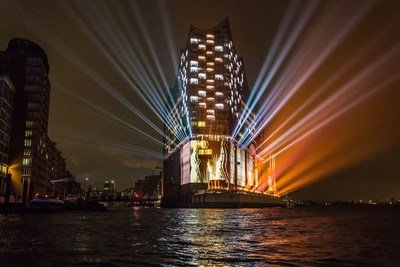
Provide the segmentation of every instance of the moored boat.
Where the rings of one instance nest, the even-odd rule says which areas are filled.
[[[29,210],[32,211],[60,211],[64,210],[64,201],[57,199],[46,197],[38,197],[33,199],[30,203]]]

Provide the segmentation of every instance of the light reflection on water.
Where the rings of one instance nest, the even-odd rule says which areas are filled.
[[[70,266],[121,266],[138,265],[225,266],[229,265],[252,266],[279,265],[363,265],[367,264],[384,265],[396,265],[400,258],[398,243],[400,239],[400,210],[392,208],[349,208],[327,207],[329,208],[266,209],[117,209],[104,213],[71,212],[48,214],[30,214],[0,215],[0,266]]]

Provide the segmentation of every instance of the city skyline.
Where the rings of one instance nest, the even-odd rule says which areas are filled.
[[[7,8],[6,23],[0,26],[3,33],[0,40],[1,50],[5,50],[9,40],[15,37],[27,38],[43,47],[48,55],[51,68],[49,77],[52,84],[49,125],[49,135],[53,137],[66,158],[68,168],[80,179],[88,177],[98,184],[109,178],[116,178],[122,189],[148,174],[162,162],[162,145],[138,133],[138,129],[158,141],[164,140],[155,128],[162,129],[162,122],[146,104],[133,87],[140,87],[150,94],[144,96],[155,101],[159,98],[148,91],[151,85],[159,85],[164,93],[173,86],[178,68],[179,48],[184,46],[190,23],[200,28],[210,28],[228,16],[230,21],[237,51],[244,59],[250,91],[265,91],[260,100],[253,94],[250,105],[265,107],[275,92],[279,101],[271,104],[272,112],[266,111],[263,117],[277,116],[276,120],[267,121],[261,117],[255,126],[266,124],[265,136],[272,135],[308,98],[323,88],[330,78],[340,77],[315,100],[322,103],[348,84],[349,92],[330,102],[324,110],[337,109],[334,113],[312,120],[319,123],[314,125],[303,123],[302,133],[293,121],[280,131],[280,136],[288,136],[288,144],[315,128],[306,144],[301,140],[277,158],[277,168],[287,182],[286,187],[301,175],[309,180],[311,184],[294,186],[299,197],[315,199],[354,199],[387,198],[399,196],[399,166],[400,130],[396,123],[400,116],[396,103],[398,98],[399,72],[393,71],[397,66],[400,22],[396,16],[400,6],[394,2],[383,3],[363,1],[346,4],[341,1],[322,3],[310,1],[299,4],[288,2],[251,1],[247,4],[224,1],[184,2],[179,1],[136,3],[112,7],[102,2],[97,6],[90,2],[53,3],[44,1],[32,6],[22,1],[5,2],[0,7]],[[296,123],[320,106],[313,104],[296,115]],[[369,84],[361,84],[365,90],[350,85],[358,79],[365,79]],[[318,174],[318,177],[309,177],[307,172],[296,170],[296,166],[304,166],[305,170]],[[347,112],[353,100],[367,97]],[[280,92],[295,95],[289,100],[278,96]],[[192,9],[209,11],[207,15],[191,13]],[[317,22],[321,22],[319,32],[313,29]],[[376,83],[383,85],[383,90],[371,86]],[[292,93],[288,88],[298,87],[302,89]],[[271,148],[267,145],[261,149],[267,154]],[[299,51],[308,57],[303,59],[295,53]],[[277,142],[276,151],[286,149]],[[263,89],[263,83],[269,79],[271,83]],[[269,60],[274,63],[263,72]],[[90,7],[96,10],[95,14],[88,14]],[[348,150],[338,151],[346,143]],[[296,81],[302,81],[305,85],[298,85]],[[338,118],[333,116],[344,110]],[[279,88],[279,84],[279,78],[284,78]],[[328,24],[330,18],[336,23]],[[291,37],[295,38],[290,48]],[[374,91],[371,97],[364,96]],[[278,105],[287,101],[285,106]]]

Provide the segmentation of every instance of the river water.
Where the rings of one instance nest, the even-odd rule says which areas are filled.
[[[107,212],[86,212],[40,213],[0,215],[0,266],[201,266],[272,266],[276,265],[295,266],[358,266],[363,265],[386,266],[400,266],[400,209],[387,207],[308,207],[289,209],[277,208],[255,209],[164,209],[150,208],[134,209],[130,208],[112,209]]]

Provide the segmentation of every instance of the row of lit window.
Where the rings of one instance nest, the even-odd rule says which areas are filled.
[[[31,175],[31,169],[29,168],[23,168],[22,176],[23,175]]]
[[[223,61],[224,60],[220,57],[216,57],[215,56],[214,61],[218,63],[222,63]],[[206,57],[201,55],[199,55],[198,58],[199,61],[204,61],[202,62],[206,61]],[[196,62],[198,61],[193,61]],[[209,60],[208,62],[210,62]]]
[[[32,65],[39,65],[41,62],[41,60],[42,59],[33,57],[29,57],[26,59],[26,63]]]
[[[197,67],[190,67],[190,72],[197,72],[199,71],[199,68]],[[206,72],[213,72],[214,70],[214,68],[207,67],[206,70]],[[204,78],[205,76],[205,74],[203,73],[199,73],[199,78],[200,76],[200,74],[204,74]],[[201,71],[203,69],[201,68],[200,68]]]
[[[26,68],[26,73],[36,74],[40,74],[41,72],[41,68],[35,66],[31,66],[27,65]]]
[[[200,38],[193,37],[191,38],[190,39],[190,43],[195,44],[196,44],[202,41]],[[213,34],[206,34],[206,41],[213,41],[215,37]]]
[[[212,149],[199,149],[198,152],[199,155],[212,155]]]
[[[194,60],[192,60],[189,62],[190,68],[191,66],[191,71],[197,71],[199,66],[199,65],[198,61]],[[208,70],[208,71],[212,71],[214,69],[210,67],[214,67],[215,63],[211,61],[207,61],[206,63]],[[216,57],[215,60],[217,62],[223,62],[222,58],[218,57]],[[199,59],[204,60],[205,60],[205,57],[203,56],[199,56]]]
[[[189,82],[191,83],[189,84],[197,84],[199,83],[198,78],[190,78]],[[215,77],[215,80],[223,80],[223,74],[215,74],[214,79]],[[200,79],[206,79],[206,74],[204,73],[199,73],[199,75],[198,75]],[[206,83],[213,84],[214,82],[215,81],[212,79],[207,79]]]
[[[224,104],[222,103],[216,103],[215,106],[216,109],[224,109]],[[198,97],[196,96],[192,96],[191,95],[190,100],[193,104],[194,101],[195,103],[198,102]],[[204,108],[206,107],[206,103],[202,102],[200,102],[199,105],[200,108]],[[206,101],[210,102],[214,102],[214,98],[210,97],[206,99],[208,100]]]
[[[36,75],[27,75],[26,77],[26,81],[29,82],[39,82],[40,80],[40,76]]]
[[[206,121],[191,121],[191,125],[193,126],[202,127],[206,127]]]
[[[199,97],[204,97],[202,98],[206,97],[205,91],[199,91],[199,92],[198,96],[190,96],[190,102],[197,102],[199,101]],[[215,98],[211,96],[206,98],[208,102],[214,102],[215,100]],[[220,97],[220,96],[224,94],[220,92],[216,92],[216,96]],[[220,105],[218,104],[217,104],[215,105]]]
[[[223,52],[223,46],[217,45],[219,46],[214,46],[214,50],[218,52]],[[204,44],[199,44],[198,47],[198,49],[202,50],[206,50],[206,45]],[[213,51],[208,51],[211,52]]]

